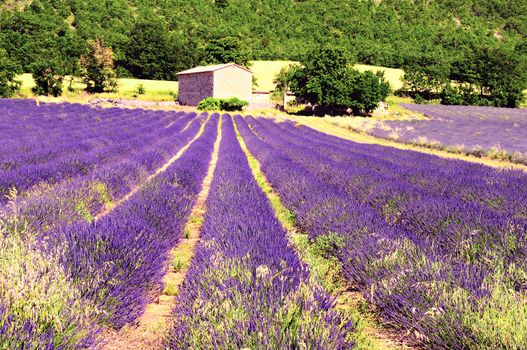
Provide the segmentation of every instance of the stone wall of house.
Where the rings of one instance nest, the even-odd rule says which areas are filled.
[[[178,99],[180,104],[185,105],[197,106],[202,99],[209,97],[214,96],[214,72],[202,72],[204,73],[183,74],[179,76]]]
[[[251,102],[252,92],[252,73],[235,66],[231,66],[218,70],[214,72],[214,92],[213,96],[219,98],[225,98],[236,97],[246,101]]]

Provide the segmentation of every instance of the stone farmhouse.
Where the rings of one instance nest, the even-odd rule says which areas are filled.
[[[195,106],[203,99],[208,97],[223,98],[237,97],[250,103],[252,95],[252,73],[249,69],[233,63],[225,64],[205,66],[201,66],[177,73],[179,77],[178,99],[180,104]]]

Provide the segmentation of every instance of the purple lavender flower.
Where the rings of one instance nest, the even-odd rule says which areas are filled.
[[[350,349],[353,345],[351,334],[354,325],[333,308],[335,301],[309,282],[308,272],[288,243],[285,232],[276,218],[265,195],[256,183],[246,158],[236,138],[231,117],[223,115],[222,136],[217,165],[206,204],[207,210],[201,233],[201,240],[178,298],[177,306],[174,310],[174,323],[167,337],[167,346],[172,349],[191,348],[253,348],[286,349],[302,347],[321,349]]]

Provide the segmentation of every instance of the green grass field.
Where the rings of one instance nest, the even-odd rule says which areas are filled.
[[[258,85],[255,90],[268,91],[274,90],[273,79],[283,67],[296,63],[293,61],[252,61],[252,65],[251,69],[256,77]],[[405,72],[401,69],[389,68],[358,64],[353,67],[361,72],[369,70],[374,72],[379,71],[385,71],[385,76],[394,91],[402,87],[402,83],[401,79]]]
[[[131,98],[150,101],[173,101],[173,94],[178,92],[178,82],[174,81],[168,81],[122,78],[118,80],[118,91],[115,93],[104,93],[93,95],[99,97],[112,98]],[[72,85],[74,91],[67,91],[70,84],[70,78],[68,75],[64,82],[64,89],[63,96],[69,98],[76,98],[83,99],[85,84],[75,79]],[[31,74],[26,73],[19,76],[22,83],[21,94],[28,97],[34,97],[30,89],[35,85]],[[137,94],[137,87],[142,84],[145,90],[145,94],[141,95]]]
[[[172,101],[174,93],[178,92],[178,82],[174,81],[148,80],[138,79],[122,78],[118,80],[118,92],[112,93],[97,94],[96,97],[136,99],[150,101]],[[273,80],[277,73],[284,67],[294,63],[294,61],[252,61],[252,70],[257,82],[256,91],[270,91],[274,90]],[[360,71],[364,71],[368,70],[376,72],[381,70],[385,72],[385,76],[394,90],[398,89],[402,87],[402,77],[405,71],[398,69],[358,64],[354,67]],[[82,92],[86,85],[78,81],[74,81],[72,85],[74,91],[72,92],[67,89],[70,83],[70,79],[68,76],[64,83],[64,97],[82,100],[87,98]],[[26,73],[21,75],[22,87],[21,92],[24,97],[32,97],[31,88],[35,85],[31,74]],[[139,95],[135,92],[140,84],[144,85],[145,91],[145,95]],[[527,101],[525,101],[522,107],[527,107]],[[403,102],[411,102],[409,99]]]
[[[403,86],[402,79],[404,72],[402,69],[389,68],[376,66],[357,64],[353,67],[358,70],[362,72],[367,71],[371,71],[375,72],[380,71],[384,71],[386,80],[390,83],[391,86],[394,91],[401,88]]]
[[[290,65],[296,63],[293,61],[252,61],[251,69],[256,79],[257,86],[254,90],[261,91],[270,91],[274,90],[275,86],[273,82],[274,78],[282,68]]]

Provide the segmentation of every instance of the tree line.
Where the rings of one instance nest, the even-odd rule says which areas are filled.
[[[410,95],[418,102],[426,102],[430,100],[439,100],[442,104],[459,105],[475,105],[505,107],[518,107],[525,98],[524,92],[527,87],[527,45],[519,43],[499,43],[488,41],[479,45],[463,48],[464,52],[457,55],[451,55],[436,53],[429,53],[412,58],[403,66],[405,73],[403,79],[404,85],[399,93]]]
[[[50,64],[63,74],[76,75],[81,73],[80,58],[89,51],[89,41],[98,40],[113,51],[116,76],[174,80],[177,72],[199,64],[232,61],[240,63],[255,59],[286,59],[301,61],[322,43],[328,46],[345,48],[356,61],[366,64],[408,69],[409,86],[416,95],[426,99],[428,90],[421,91],[419,80],[430,78],[433,83],[446,77],[459,82],[451,90],[436,86],[428,89],[435,96],[442,93],[445,101],[454,102],[466,93],[466,86],[480,91],[479,101],[487,99],[496,88],[490,82],[493,78],[467,76],[467,71],[493,62],[472,63],[487,53],[499,52],[508,57],[517,55],[520,59],[507,61],[511,76],[517,72],[526,56],[527,16],[527,3],[523,0],[387,0],[380,1],[300,0],[267,0],[255,1],[233,0],[91,0],[36,0],[32,1],[12,1],[0,11],[0,66],[16,66],[20,72],[35,72]],[[434,72],[437,67],[445,62],[448,72]],[[500,94],[517,88],[500,89]],[[426,68],[421,72],[416,62]]]

